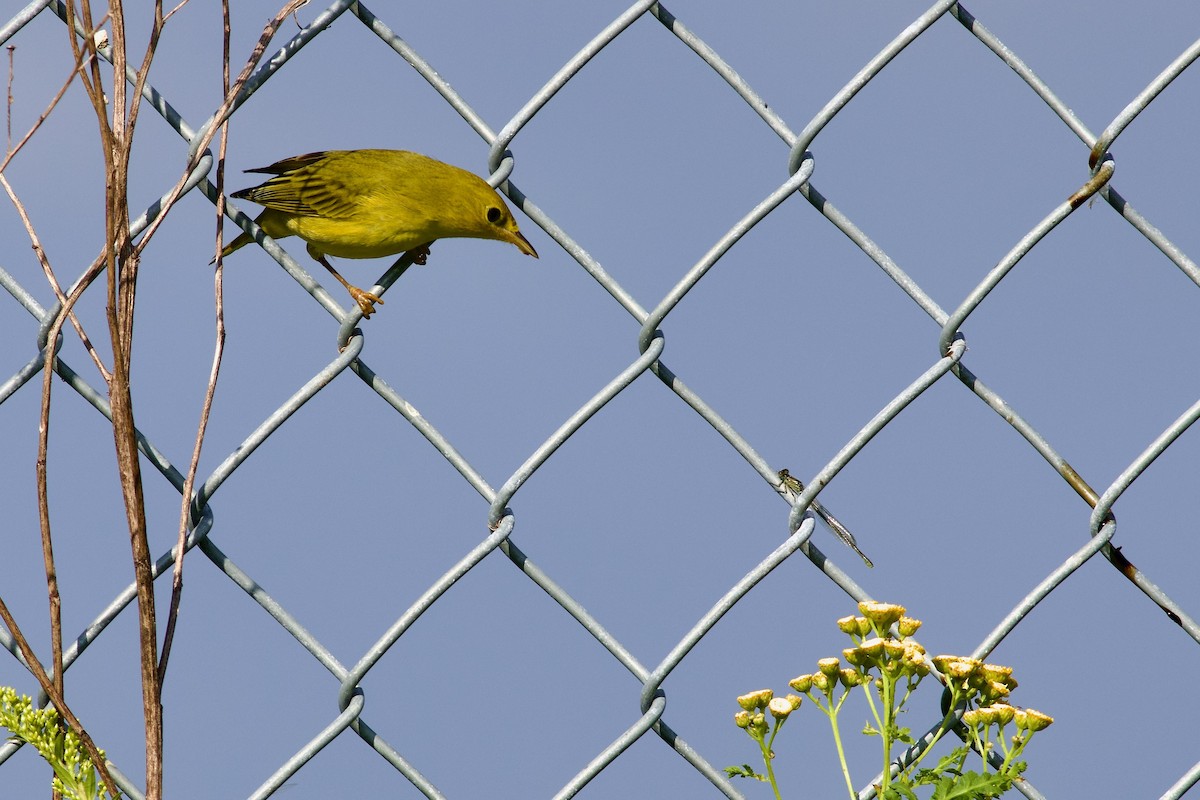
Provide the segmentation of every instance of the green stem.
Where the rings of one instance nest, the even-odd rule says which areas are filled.
[[[1004,745],[1003,728],[1001,728],[1000,736],[998,738],[1007,752],[1004,760],[997,772],[1001,774],[1005,774],[1013,760],[1019,757],[1021,753],[1030,739],[1032,734],[1026,732],[1018,742],[1009,750],[1006,743]]]
[[[773,790],[776,800],[782,800],[773,769],[773,754],[772,743],[778,731],[778,726],[776,726],[771,735],[769,741],[764,741],[760,740],[760,747],[762,751],[762,755],[767,774],[768,780]]]
[[[928,745],[922,748],[916,759],[911,762],[906,769],[915,770],[928,753],[931,752],[934,747],[946,732],[950,730],[952,724],[955,717],[954,711],[952,709],[943,719],[939,727],[930,741]]]
[[[872,691],[874,685],[872,680],[869,678],[861,684],[877,728],[882,730],[883,726],[883,722],[880,717],[875,701],[875,697]]]
[[[889,786],[891,778],[891,756],[895,718],[894,696],[895,682],[894,678],[890,676],[885,668],[881,670],[881,698],[883,709],[883,724],[881,728],[881,735],[883,743],[883,767],[881,779],[881,795],[885,793]]]
[[[961,695],[956,691],[952,691],[952,695],[949,710],[942,721],[934,736],[927,746],[923,748],[916,759],[908,765],[907,769],[914,770],[947,732],[952,728]]]
[[[841,768],[851,800],[856,800],[857,797],[849,771],[841,738],[838,720],[838,715],[842,702],[849,693],[847,689],[835,707],[831,705],[831,711],[828,715]]]

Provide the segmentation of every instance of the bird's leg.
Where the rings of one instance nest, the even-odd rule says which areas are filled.
[[[337,270],[330,264],[323,254],[314,252],[310,249],[310,255],[321,264],[345,287],[361,309],[364,318],[369,318],[375,310],[374,303],[384,304],[383,299],[374,294],[363,290],[351,284],[339,274]]]
[[[408,250],[408,254],[412,254],[413,263],[424,266],[427,262],[427,259],[430,254],[430,247],[433,241]]]

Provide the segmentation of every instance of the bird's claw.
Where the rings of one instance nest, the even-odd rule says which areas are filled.
[[[351,285],[349,291],[352,297],[356,302],[361,310],[364,318],[369,319],[375,310],[374,303],[384,304],[383,299],[373,293],[367,292]]]
[[[429,245],[423,245],[409,251],[415,264],[423,266],[427,264],[427,259],[430,254],[430,249]]]

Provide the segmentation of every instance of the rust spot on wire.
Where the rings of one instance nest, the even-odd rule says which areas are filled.
[[[1068,199],[1072,209],[1076,209],[1102,188],[1111,179],[1115,166],[1110,155],[1100,166],[1094,175],[1078,190]]]

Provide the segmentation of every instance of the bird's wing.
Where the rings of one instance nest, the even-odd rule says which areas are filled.
[[[282,159],[266,167],[244,170],[249,173],[264,173],[276,175],[281,175],[293,172],[322,160],[327,156],[327,151],[320,151]]]
[[[232,197],[247,199],[268,208],[291,214],[330,219],[343,219],[353,216],[359,208],[363,186],[363,176],[357,176],[353,188],[338,174],[338,170],[329,169],[329,162],[324,151],[281,160],[269,166],[248,171],[276,174],[276,176],[260,186],[235,192]]]

